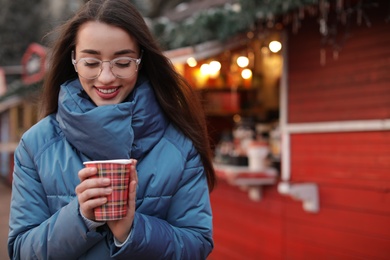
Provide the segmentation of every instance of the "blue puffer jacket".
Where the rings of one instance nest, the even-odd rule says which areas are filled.
[[[191,141],[173,126],[162,113],[148,80],[140,76],[134,90],[127,101],[121,104],[96,107],[85,94],[78,80],[70,81],[61,86],[58,112],[43,119],[24,134],[16,150],[12,192],[8,248],[11,259],[146,259],[205,259],[213,248],[212,231],[212,218],[206,177],[200,158]],[[130,238],[122,248],[115,247],[112,234],[106,225],[100,227],[95,231],[89,231],[80,213],[75,188],[79,183],[78,172],[83,166],[82,161],[115,158],[134,158],[138,160],[137,169],[139,181],[137,191],[136,212]]]

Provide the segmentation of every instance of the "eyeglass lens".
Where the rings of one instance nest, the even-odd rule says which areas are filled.
[[[100,74],[103,68],[103,62],[109,62],[111,71],[116,77],[121,78],[128,78],[132,76],[137,72],[138,68],[138,64],[136,59],[126,57],[122,57],[109,61],[103,61],[93,58],[82,58],[75,63],[76,68],[79,75],[83,77],[88,79],[92,79],[97,78]]]

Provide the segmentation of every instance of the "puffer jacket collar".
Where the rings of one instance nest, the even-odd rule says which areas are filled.
[[[58,111],[56,117],[60,127],[69,143],[91,160],[118,159],[125,159],[132,158],[139,159],[153,147],[160,140],[166,129],[168,122],[157,101],[153,90],[148,80],[144,76],[140,75],[134,89],[127,99],[122,103],[113,105],[97,106],[93,103],[84,91],[78,79],[65,82],[60,88]]]

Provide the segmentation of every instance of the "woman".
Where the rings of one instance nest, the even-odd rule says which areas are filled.
[[[191,88],[164,56],[152,37],[141,15],[127,0],[91,0],[71,19],[60,28],[59,35],[52,49],[52,58],[43,91],[43,119],[24,134],[15,153],[13,192],[11,201],[10,228],[8,245],[10,259],[205,259],[213,249],[212,228],[212,217],[209,196],[215,181],[204,116],[199,102]],[[96,222],[92,209],[105,203],[106,197],[112,191],[107,187],[110,181],[103,178],[88,178],[96,173],[96,169],[83,168],[83,162],[88,160],[121,159],[134,158],[137,162],[136,169],[132,167],[127,216],[119,221]]]

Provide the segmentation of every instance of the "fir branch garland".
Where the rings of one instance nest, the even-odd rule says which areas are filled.
[[[221,7],[203,10],[184,20],[179,22],[173,22],[165,18],[154,19],[151,24],[151,29],[164,48],[168,50],[197,44],[208,41],[215,40],[223,41],[238,33],[247,31],[260,21],[264,21],[273,19],[277,16],[284,14],[308,5],[318,4],[318,0],[240,0],[235,4],[227,4]]]

